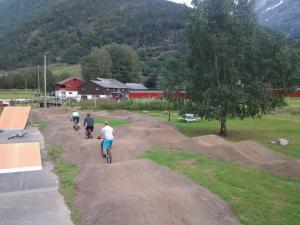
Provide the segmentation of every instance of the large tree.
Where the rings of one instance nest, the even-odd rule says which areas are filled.
[[[178,59],[174,57],[171,56],[166,58],[164,69],[163,69],[159,79],[159,85],[161,89],[162,89],[164,93],[164,97],[168,100],[169,118],[169,122],[171,119],[171,103],[175,104],[179,103],[183,100],[180,97],[180,93],[183,88],[185,88],[186,68],[182,60]]]
[[[139,59],[135,50],[129,46],[116,44],[112,44],[110,45],[104,46],[104,49],[110,54],[112,61],[112,74],[113,78],[125,83],[130,82],[139,82],[141,79],[142,74]]]
[[[260,116],[269,110],[282,105],[284,102],[283,95],[291,85],[295,76],[295,71],[296,63],[289,61],[292,57],[288,47],[286,39],[280,35],[276,35],[259,27],[254,11],[254,1],[242,0],[193,0],[195,8],[193,14],[187,28],[187,34],[189,54],[188,60],[191,70],[188,89],[191,100],[191,108],[196,113],[207,119],[219,119],[221,123],[220,135],[227,135],[226,120],[229,118],[240,118]],[[274,96],[271,91],[275,88],[280,91],[278,95]]]
[[[128,46],[124,45],[114,44],[103,46],[101,49],[97,48],[92,49],[91,53],[87,56],[82,59],[81,64],[82,72],[82,76],[87,80],[94,79],[98,77],[107,78],[113,78],[125,83],[128,82],[139,82],[142,75],[140,64],[138,57],[134,49]]]
[[[82,74],[83,78],[88,81],[92,79],[96,79],[97,77],[106,78],[112,78],[112,70],[111,72],[112,66],[112,60],[110,54],[104,49],[94,48],[89,55],[83,58],[81,62],[81,66]]]

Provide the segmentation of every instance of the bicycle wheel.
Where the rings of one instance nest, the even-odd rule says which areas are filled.
[[[111,163],[112,161],[112,157],[111,153],[110,148],[107,149],[107,153],[106,160],[107,158],[107,163]]]

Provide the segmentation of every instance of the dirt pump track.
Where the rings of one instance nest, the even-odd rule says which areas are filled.
[[[60,146],[64,148],[63,158],[67,161],[75,164],[79,169],[79,175],[76,179],[76,184],[79,190],[75,202],[79,209],[82,225],[110,224],[115,225],[123,224],[138,225],[143,224],[147,225],[190,224],[200,225],[239,224],[238,220],[234,217],[230,208],[217,196],[186,178],[156,164],[149,160],[141,160],[135,159],[141,154],[155,145],[161,145],[166,147],[190,149],[215,158],[226,160],[251,167],[264,169],[278,174],[300,179],[300,162],[289,159],[281,153],[274,152],[259,144],[251,141],[236,143],[227,142],[215,136],[211,136],[195,138],[189,138],[181,134],[172,126],[148,115],[136,114],[125,111],[118,111],[110,113],[103,111],[91,114],[105,118],[129,119],[132,123],[116,128],[116,140],[113,147],[113,163],[109,166],[106,161],[96,156],[96,151],[99,147],[99,139],[84,139],[84,128],[77,132],[72,131],[72,124],[70,120],[71,111],[66,109],[41,109],[33,111],[33,120],[37,122],[42,121],[48,125],[44,132],[46,144]],[[98,124],[95,128],[95,137],[102,126]],[[256,156],[258,150],[262,150],[259,156]]]

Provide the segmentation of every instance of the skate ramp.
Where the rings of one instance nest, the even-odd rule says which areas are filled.
[[[41,161],[40,148],[39,143],[24,143],[20,144],[0,144],[0,174],[3,173],[10,173],[17,172],[32,171],[41,170],[42,168]]]
[[[26,107],[18,106],[15,106],[11,107],[5,107],[1,115],[0,120],[0,129],[24,129],[26,126],[30,113],[31,107],[27,106]]]

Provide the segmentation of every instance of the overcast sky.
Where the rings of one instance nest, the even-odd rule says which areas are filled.
[[[169,0],[177,3],[183,3],[184,5],[184,3],[188,5],[190,5],[191,1],[192,0]]]

